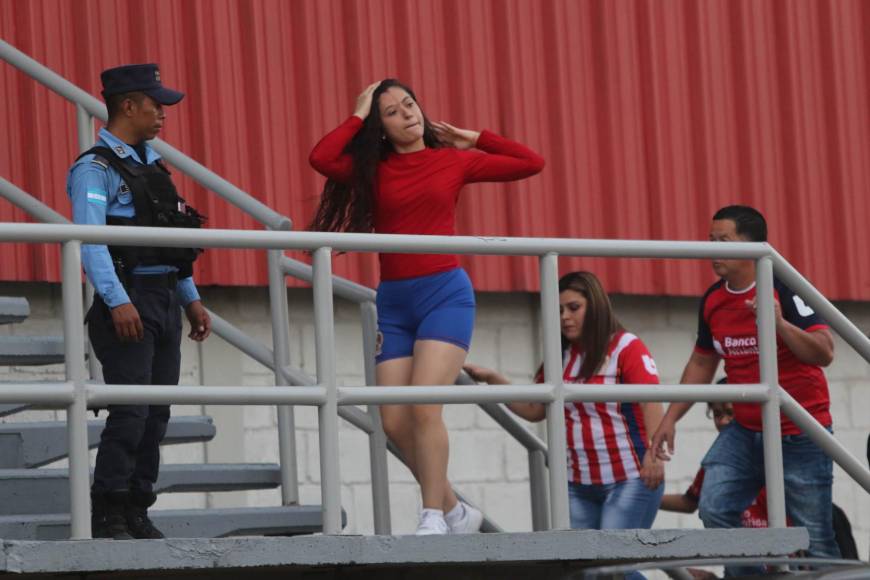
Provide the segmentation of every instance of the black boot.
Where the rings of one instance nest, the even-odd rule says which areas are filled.
[[[147,514],[147,510],[156,500],[156,494],[149,492],[144,492],[140,490],[131,490],[129,497],[129,502],[126,508],[126,525],[131,535],[137,539],[161,539],[165,538],[164,534],[158,529],[154,525]]]
[[[107,492],[101,493],[91,492],[92,508],[92,537],[97,538],[110,538],[116,540],[130,540],[134,538],[129,532],[126,521],[125,513],[128,500],[128,492]]]

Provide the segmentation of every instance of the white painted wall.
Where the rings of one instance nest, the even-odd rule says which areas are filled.
[[[447,406],[445,413],[451,441],[450,480],[507,530],[530,530],[527,462],[524,450],[473,405]],[[479,308],[470,361],[499,368],[516,381],[529,381],[540,360],[537,333],[537,296],[522,294],[485,294],[478,296]],[[616,296],[613,301],[622,323],[646,342],[657,361],[663,381],[676,382],[693,346],[697,313],[697,299]],[[215,418],[220,436],[208,444],[194,444],[165,448],[164,462],[277,462],[276,416],[273,407],[215,408],[207,409]],[[835,363],[826,371],[830,382],[836,436],[863,461],[870,424],[870,366],[838,339]],[[240,378],[247,385],[273,385],[271,372],[213,337],[201,349],[185,339],[182,384],[197,385],[205,378],[213,384],[229,384]],[[372,512],[366,436],[344,423],[340,433],[343,508],[347,511],[349,533],[371,533]],[[255,338],[272,345],[267,296],[265,289],[209,288],[202,290],[208,306]],[[716,433],[699,404],[679,424],[676,459],[667,468],[667,493],[686,490]],[[24,325],[0,327],[0,333],[31,334],[57,334],[61,333],[60,291],[55,285],[9,284],[0,286],[0,295],[28,295],[33,314]],[[338,377],[342,384],[364,384],[358,311],[353,304],[336,302]],[[298,466],[302,502],[319,503],[319,467],[315,410],[296,408]],[[314,374],[313,327],[310,290],[290,290],[292,363]],[[870,496],[835,467],[834,499],[851,518],[860,553],[866,560],[870,543]],[[413,531],[420,500],[416,485],[405,468],[390,458],[391,496],[394,533]],[[170,508],[239,505],[275,505],[281,501],[278,490],[229,494],[175,494],[161,497],[157,507]],[[62,367],[44,369],[0,367],[0,380],[62,378]],[[861,329],[870,329],[870,303],[844,303],[839,305]],[[661,513],[655,527],[701,527],[697,516]],[[50,410],[9,417],[8,421],[63,416]],[[173,414],[202,414],[202,407],[176,406]]]

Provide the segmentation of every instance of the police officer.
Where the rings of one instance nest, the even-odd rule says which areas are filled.
[[[190,339],[203,342],[211,333],[211,323],[192,278],[192,264],[200,250],[183,248],[82,246],[83,267],[96,292],[93,305],[86,316],[89,336],[107,384],[177,385],[180,372],[181,311],[182,306],[191,326]],[[157,64],[136,64],[104,70],[101,77],[109,117],[107,125],[100,130],[96,146],[77,159],[69,172],[67,188],[73,207],[73,220],[76,224],[175,227],[198,227],[204,219],[179,196],[160,157],[147,143],[160,132],[165,119],[164,106],[178,104],[184,94],[162,86]],[[111,405],[98,449],[92,492],[92,536],[119,539],[164,537],[147,516],[147,509],[157,500],[153,490],[159,470],[159,444],[164,437],[170,413],[168,405]]]

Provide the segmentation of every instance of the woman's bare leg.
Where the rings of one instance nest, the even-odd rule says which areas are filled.
[[[442,405],[410,405],[413,418],[414,450],[417,478],[421,486],[424,508],[440,509],[446,512],[456,505],[456,499],[447,480],[447,469],[449,454],[449,443],[447,431],[442,416]],[[445,342],[430,340],[423,340],[415,342],[411,385],[449,385],[454,384],[468,353],[460,347]]]
[[[411,405],[381,405],[380,410],[384,431],[389,438],[400,450],[408,466],[415,478],[417,478],[416,469],[413,421]],[[376,383],[380,386],[402,386],[411,384],[413,357],[404,357],[384,361],[376,366]]]

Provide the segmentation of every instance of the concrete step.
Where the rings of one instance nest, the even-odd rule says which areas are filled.
[[[178,464],[161,466],[159,479],[154,490],[158,493],[238,491],[260,489],[271,489],[281,486],[280,467],[276,464]],[[0,471],[0,515],[69,513],[69,490],[68,469],[5,469]]]
[[[30,314],[29,304],[26,298],[20,297],[0,297],[0,324],[10,324],[19,323],[26,319]]]
[[[26,410],[32,406],[28,404],[12,403],[14,404],[0,404],[0,417],[4,417],[10,415]]]
[[[68,448],[67,441],[67,426],[65,421],[52,422],[6,423],[0,425],[0,468],[32,468],[41,466],[66,457]],[[163,445],[208,441],[215,436],[216,430],[211,418],[206,416],[171,417]],[[90,448],[97,447],[104,424],[104,419],[88,421],[88,439]]]
[[[157,527],[169,538],[217,538],[247,535],[284,536],[315,533],[322,530],[322,511],[320,506],[280,506],[274,507],[209,509],[189,510],[153,510],[148,513]],[[64,540],[69,538],[69,514],[45,514],[25,516],[0,516],[0,538],[7,540]],[[343,512],[342,517],[343,526],[346,522]]]
[[[50,336],[46,337],[38,336],[1,336],[0,341],[0,365],[13,366],[37,366],[63,363],[65,359],[63,338]]]
[[[536,580],[582,579],[584,568],[624,562],[659,560],[665,568],[668,560],[703,557],[780,556],[808,547],[808,534],[804,528],[781,529],[693,530],[574,530],[541,532],[431,536],[386,536],[324,535],[262,538],[178,539],[151,541],[78,540],[49,542],[5,540],[0,547],[0,571],[21,574],[78,574],[86,578],[190,579],[227,580],[254,578],[261,580],[296,578],[318,579],[439,580],[501,580],[507,578],[532,578]]]

